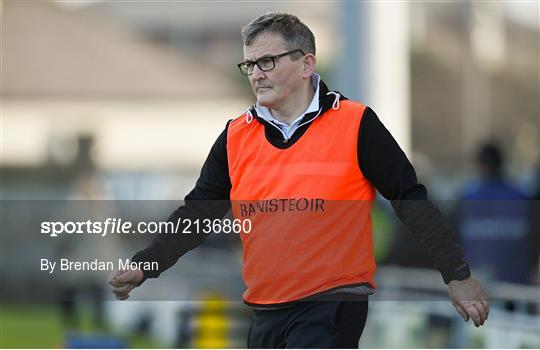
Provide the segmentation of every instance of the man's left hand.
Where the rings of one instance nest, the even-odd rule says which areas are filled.
[[[477,280],[472,277],[460,281],[456,280],[450,281],[448,285],[449,293],[452,303],[462,317],[466,322],[470,318],[472,319],[476,327],[482,326],[489,316],[489,300],[487,295]]]

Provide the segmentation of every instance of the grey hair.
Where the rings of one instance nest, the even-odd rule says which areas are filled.
[[[284,40],[285,44],[287,50],[301,49],[306,55],[308,53],[315,54],[315,39],[311,30],[294,15],[283,13],[269,12],[254,19],[241,29],[241,36],[244,46],[250,46],[257,36],[263,33],[276,33],[281,35]]]

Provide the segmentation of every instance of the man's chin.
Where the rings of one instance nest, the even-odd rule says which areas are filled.
[[[272,103],[269,103],[271,102],[265,99],[259,98],[258,97],[257,102],[259,105],[260,106],[268,108],[268,109],[272,108]]]
[[[267,108],[270,109],[272,108],[274,104],[273,105],[273,100],[260,96],[259,95],[257,101],[259,105]]]

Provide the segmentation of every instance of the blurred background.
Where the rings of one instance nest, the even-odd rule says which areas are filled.
[[[240,249],[237,242],[212,237],[156,281],[149,281],[132,296],[140,301],[112,302],[105,275],[93,276],[85,286],[53,281],[35,265],[46,248],[59,254],[91,255],[103,249],[75,240],[65,245],[38,240],[34,214],[41,209],[64,211],[75,200],[84,200],[83,207],[99,199],[97,211],[121,213],[126,204],[145,208],[146,218],[164,219],[193,186],[210,147],[230,119],[237,117],[255,102],[248,83],[235,66],[243,60],[239,30],[253,18],[270,10],[296,14],[316,35],[318,71],[329,86],[372,107],[408,155],[431,196],[458,231],[464,253],[493,299],[490,320],[481,330],[461,320],[451,305],[440,277],[394,215],[388,203],[380,199],[373,213],[379,289],[370,304],[370,316],[359,347],[445,348],[540,347],[539,209],[540,187],[540,5],[536,2],[281,2],[45,1],[33,2],[0,0],[1,42],[1,73],[2,318],[0,339],[2,348],[118,347],[244,347],[251,314],[239,301],[243,287],[240,276]],[[147,244],[147,236],[108,242],[128,257]],[[141,301],[152,287],[175,293],[172,297]]]

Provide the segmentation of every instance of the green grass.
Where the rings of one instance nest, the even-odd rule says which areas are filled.
[[[0,348],[63,348],[64,338],[66,331],[63,326],[59,307],[55,304],[2,304],[0,310]],[[105,334],[122,337],[127,342],[127,346],[131,348],[156,348],[165,346],[148,337],[139,336],[132,334],[124,334],[111,330],[108,326],[97,327],[92,324],[88,308],[82,312],[79,328],[70,330],[84,335],[101,334]]]

